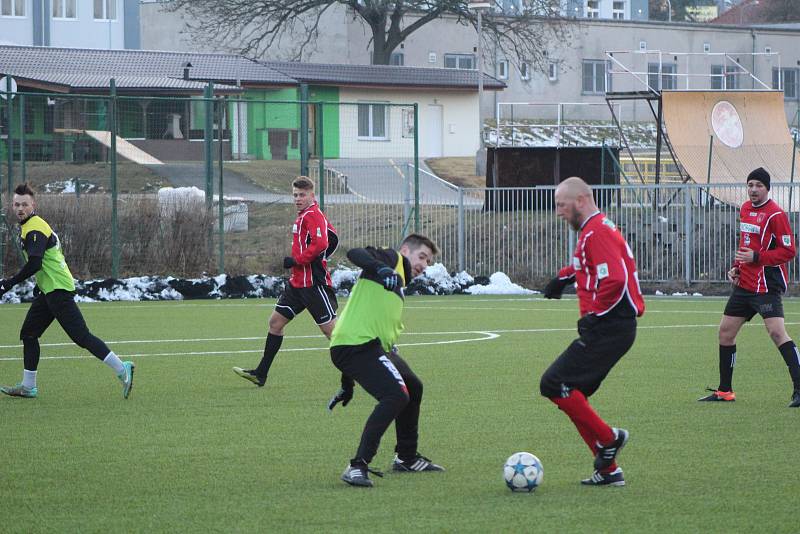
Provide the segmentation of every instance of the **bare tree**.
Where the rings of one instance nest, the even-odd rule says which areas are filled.
[[[335,6],[345,6],[353,19],[359,19],[371,30],[372,64],[389,64],[392,52],[413,33],[432,21],[445,17],[453,17],[458,24],[477,27],[477,14],[468,8],[469,0],[174,0],[166,6],[171,11],[183,10],[191,16],[187,24],[191,35],[196,38],[209,39],[221,45],[234,48],[248,57],[265,58],[269,49],[282,42],[299,38],[294,59],[299,60],[306,49],[314,45],[318,36],[323,15]],[[546,63],[549,51],[556,48],[568,38],[569,26],[561,11],[562,0],[491,0],[495,6],[483,16],[483,36],[489,49],[496,47],[516,64],[528,63],[534,68],[542,69]]]
[[[796,0],[769,0],[763,8],[763,14],[765,21],[778,23],[781,22],[793,22],[800,21],[800,3]]]

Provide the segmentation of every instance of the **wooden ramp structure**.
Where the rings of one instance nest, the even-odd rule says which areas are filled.
[[[121,137],[117,137],[116,142],[116,151],[118,155],[135,163],[146,165],[161,165],[164,163]],[[99,130],[85,130],[85,133],[102,144],[109,148],[111,147],[111,132]]]
[[[661,94],[665,131],[679,162],[693,182],[703,184],[741,184],[752,169],[763,167],[770,173],[772,184],[794,182],[795,144],[791,136],[784,109],[784,96],[782,91],[682,91],[664,90]],[[746,199],[743,191],[736,192],[719,187],[710,193],[722,201],[739,204]],[[797,210],[800,198],[795,198],[790,207],[786,201],[782,204],[785,209]]]

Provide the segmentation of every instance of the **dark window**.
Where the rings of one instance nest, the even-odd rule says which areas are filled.
[[[795,68],[773,68],[773,89],[780,89],[782,84],[785,99],[790,99],[794,100],[798,98],[797,69]]]
[[[582,94],[604,94],[606,91],[606,78],[607,62],[602,60],[584,60],[582,67]]]
[[[444,64],[445,68],[467,70],[475,70],[475,66],[476,60],[474,55],[470,54],[444,54]]]
[[[404,64],[404,53],[400,52],[395,52],[391,54],[390,61],[390,65],[403,66]]]
[[[659,63],[650,63],[648,66],[648,84],[650,88],[657,91],[675,89],[677,88],[677,75],[676,77],[677,67],[675,63],[663,63],[660,65],[661,71],[661,75],[659,80]]]

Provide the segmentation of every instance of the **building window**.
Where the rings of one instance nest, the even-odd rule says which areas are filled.
[[[499,79],[508,79],[508,60],[499,60],[497,66],[497,74]]]
[[[520,79],[523,80],[530,80],[530,63],[526,62],[522,62],[519,67]]]
[[[606,92],[606,79],[607,65],[606,61],[600,60],[584,60],[582,68],[582,94],[592,94],[601,95]]]
[[[76,4],[77,0],[52,0],[52,17],[55,19],[77,19]]]
[[[612,18],[614,19],[621,20],[625,18],[625,1],[615,0],[612,3]]]
[[[659,63],[648,63],[648,84],[650,88],[657,91],[666,90],[672,90],[677,88],[677,75],[676,77],[677,67],[675,63],[663,63],[660,65],[661,69],[661,75],[659,80]]]
[[[779,89],[783,86],[784,98],[794,100],[798,98],[798,71],[794,68],[773,68],[773,89]]]
[[[1,0],[0,5],[0,15],[7,17],[25,17],[25,0]]]
[[[400,52],[393,52],[390,57],[390,65],[401,66],[405,65],[404,64],[404,53]]]
[[[549,62],[548,67],[548,79],[551,81],[556,81],[558,78],[558,63],[556,62]]]
[[[444,54],[444,67],[450,69],[475,70],[475,62],[476,64],[475,56],[471,54]]]
[[[116,0],[94,0],[94,20],[116,20]]]
[[[586,0],[585,14],[586,18],[592,18],[596,19],[599,18],[599,0]]]
[[[739,79],[738,75],[741,71],[736,67],[731,67],[727,68],[722,65],[712,65],[711,70],[711,90],[735,90],[739,88]]]
[[[388,140],[387,129],[387,117],[388,107],[384,104],[358,104],[358,137],[361,139],[384,140]]]
[[[711,47],[710,43],[706,42],[704,43],[703,44],[703,51],[704,53],[708,53],[711,51]]]

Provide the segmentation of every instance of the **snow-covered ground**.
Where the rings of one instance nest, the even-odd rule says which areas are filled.
[[[283,292],[287,278],[262,275],[232,276],[223,274],[215,277],[210,276],[194,279],[180,279],[172,277],[147,276],[119,279],[76,281],[76,300],[80,302],[172,300],[277,297]],[[505,273],[496,273],[489,277],[474,277],[465,272],[449,274],[443,264],[437,263],[411,282],[405,291],[409,295],[444,295],[464,293],[471,294],[526,294],[539,293],[514,284]],[[332,282],[339,296],[348,295],[361,271],[342,267],[332,272]],[[34,279],[29,279],[0,298],[1,303],[13,303],[28,302],[34,299]]]

